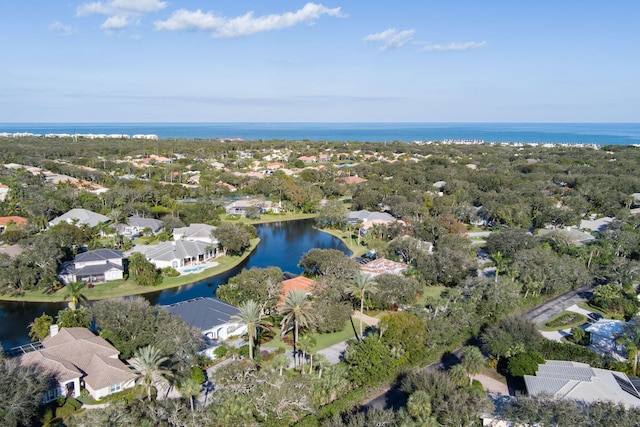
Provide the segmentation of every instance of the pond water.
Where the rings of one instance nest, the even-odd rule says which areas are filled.
[[[165,305],[198,297],[210,297],[215,295],[216,288],[246,268],[263,268],[273,266],[279,267],[285,272],[298,274],[302,271],[297,265],[303,254],[314,248],[329,249],[337,249],[350,256],[349,250],[340,240],[326,233],[321,232],[313,228],[314,220],[299,220],[257,225],[258,235],[261,239],[259,245],[245,261],[231,270],[189,285],[142,295],[153,304]],[[32,303],[0,302],[0,341],[5,350],[29,342],[28,331],[28,324],[44,313],[54,316],[59,310],[65,307],[66,303]]]

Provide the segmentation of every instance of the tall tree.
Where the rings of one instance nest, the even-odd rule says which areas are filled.
[[[147,346],[139,349],[135,352],[134,357],[130,360],[130,364],[133,368],[136,376],[135,382],[145,387],[149,401],[151,400],[151,390],[153,386],[158,391],[158,387],[164,388],[170,386],[170,380],[173,376],[172,372],[162,366],[169,358],[161,356],[159,350],[152,346]]]
[[[376,282],[370,277],[372,276],[359,272],[352,280],[348,286],[347,291],[350,294],[359,298],[360,302],[360,329],[359,340],[361,340],[363,335],[363,327],[364,305],[365,297],[366,293],[376,293],[377,291]]]
[[[79,302],[88,302],[87,298],[82,292],[86,286],[86,282],[77,281],[67,283],[65,287],[66,292],[64,296],[64,299],[70,298],[69,307],[72,310],[76,310]]]
[[[249,344],[249,355],[250,359],[254,359],[254,346],[260,328],[269,324],[270,323],[264,320],[264,315],[260,306],[260,305],[253,300],[247,300],[238,307],[239,312],[231,317],[231,320],[241,324],[246,325]]]
[[[297,351],[299,328],[301,327],[307,327],[311,325],[314,319],[312,310],[312,306],[305,292],[301,290],[292,290],[287,293],[283,302],[278,305],[278,311],[283,316],[281,323],[283,333],[285,332],[286,328],[293,324],[294,334],[294,351]]]
[[[8,427],[33,425],[33,419],[45,393],[53,380],[48,374],[33,366],[29,367],[21,366],[18,359],[0,359],[0,402],[0,424]]]

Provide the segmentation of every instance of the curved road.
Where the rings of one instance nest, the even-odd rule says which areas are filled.
[[[575,289],[566,293],[553,298],[526,312],[524,316],[539,325],[545,322],[568,307],[589,298],[591,293],[596,287],[592,285],[587,285]],[[396,382],[393,386],[362,405],[363,408],[373,408],[398,410],[406,405],[407,395],[401,391],[399,382]],[[423,369],[436,370],[443,370],[459,361],[461,347],[451,353],[444,359],[428,366]]]

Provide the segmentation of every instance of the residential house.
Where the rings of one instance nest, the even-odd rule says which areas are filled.
[[[598,402],[607,401],[623,405],[628,408],[635,408],[640,407],[640,394],[632,381],[623,372],[611,371],[597,368],[593,368],[587,364],[577,362],[548,360],[543,364],[539,364],[535,376],[525,375],[524,378],[528,394],[534,396],[542,394],[549,395],[561,399],[569,399],[588,404]]]
[[[367,179],[362,178],[357,175],[353,175],[355,176],[349,176],[342,178],[337,178],[336,181],[341,182],[348,185],[354,184],[358,184],[362,183],[367,182]]]
[[[600,354],[607,355],[611,355],[619,360],[624,358],[625,350],[624,345],[618,344],[615,342],[619,335],[623,333],[627,324],[626,322],[618,320],[606,319],[600,319],[586,328],[585,331],[590,333],[590,343],[589,348]]]
[[[232,336],[237,336],[245,334],[247,330],[246,326],[236,321],[232,320],[232,317],[239,314],[239,309],[216,298],[208,297],[201,297],[189,300],[172,304],[164,307],[169,313],[179,316],[185,322],[201,330],[203,335],[207,338],[214,341],[222,341],[227,339]]]
[[[258,208],[261,213],[268,211],[277,212],[277,207],[270,201],[261,200],[257,199],[245,199],[241,200],[237,200],[230,203],[225,207],[226,213],[228,215],[237,215],[246,216],[248,209],[253,208]]]
[[[207,224],[193,223],[186,227],[175,228],[173,231],[173,236],[174,240],[181,240],[196,241],[210,244],[217,248],[219,241],[214,236],[215,227]]]
[[[382,212],[371,212],[367,210],[358,210],[360,211],[348,212],[348,223],[354,226],[360,223],[361,234],[365,234],[367,230],[368,230],[377,224],[381,224],[387,226],[392,223],[397,221],[397,219],[388,213]]]
[[[9,186],[2,184],[0,184],[0,202],[1,202],[5,201],[8,195],[10,189]]]
[[[41,341],[43,348],[20,356],[20,363],[24,366],[38,366],[41,372],[51,374],[56,380],[55,386],[46,392],[43,401],[48,402],[53,401],[59,396],[80,397],[81,387],[85,388],[94,400],[98,400],[108,395],[134,386],[135,376],[131,369],[118,358],[119,351],[103,338],[95,335],[88,329],[79,327],[58,329],[58,325],[52,325],[50,336]]]
[[[118,224],[118,234],[132,238],[142,235],[142,230],[149,229],[154,236],[162,230],[162,221],[151,218],[145,218],[134,215],[128,218],[126,223],[122,224]]]
[[[54,226],[63,221],[78,226],[85,225],[92,227],[109,222],[109,218],[103,215],[84,209],[77,208],[71,210],[49,222],[49,226]]]
[[[588,220],[582,220],[580,223],[580,229],[585,230],[596,232],[600,232],[605,230],[615,219],[611,217],[605,217],[597,218],[593,217]]]
[[[73,260],[63,263],[58,270],[58,277],[65,283],[80,281],[96,284],[114,280],[122,279],[124,274],[123,259],[123,253],[117,250],[107,249],[97,249],[78,254]]]
[[[304,163],[314,163],[318,160],[316,156],[301,156],[296,160],[299,160],[303,162]]]
[[[6,216],[4,217],[0,217],[0,233],[3,233],[9,225],[14,224],[12,225],[18,226],[27,225],[28,223],[28,219],[23,217],[17,216]]]
[[[183,239],[159,243],[157,246],[148,248],[144,254],[148,260],[154,264],[157,268],[171,267],[177,270],[199,263],[206,262],[215,257],[215,249],[212,244],[199,241],[184,240]]]
[[[280,302],[284,301],[285,296],[290,292],[294,290],[302,291],[308,294],[311,293],[313,285],[316,283],[314,280],[301,276],[282,281],[282,286],[280,294]]]
[[[407,270],[408,266],[407,264],[390,260],[383,258],[378,258],[365,264],[360,267],[361,272],[370,276],[375,277],[382,274],[394,274],[398,275]]]

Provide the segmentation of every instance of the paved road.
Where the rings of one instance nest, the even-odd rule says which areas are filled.
[[[595,287],[588,285],[576,289],[554,298],[532,309],[525,313],[525,317],[537,324],[542,324],[558,313],[579,302],[588,298]],[[400,390],[400,386],[397,382],[392,387],[364,404],[364,408],[392,409],[397,410],[405,406],[406,404],[407,395]],[[433,371],[446,369],[459,361],[461,349],[458,349],[441,360],[425,368]]]
[[[557,314],[569,307],[583,300],[588,299],[595,286],[587,285],[568,292],[552,299],[532,309],[525,313],[525,317],[531,320],[535,323],[539,325],[544,323]]]

